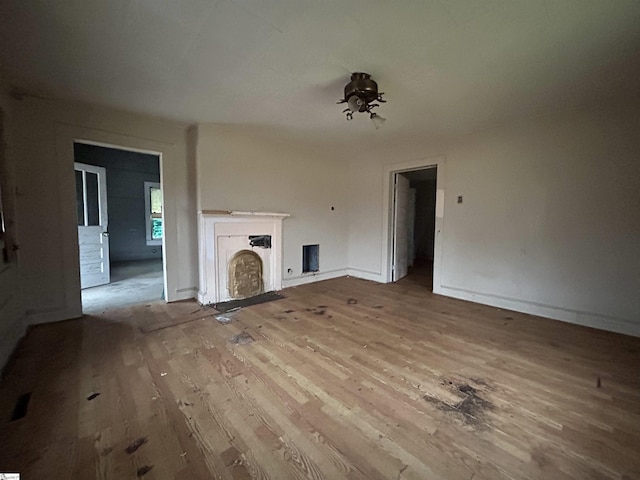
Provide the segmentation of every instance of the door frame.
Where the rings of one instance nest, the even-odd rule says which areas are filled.
[[[164,301],[167,302],[167,263],[166,238],[166,225],[165,210],[164,206],[166,203],[163,175],[163,153],[159,151],[138,148],[115,144],[96,141],[80,138],[73,138],[73,144],[82,144],[108,148],[117,150],[133,152],[153,155],[157,157],[160,171],[160,185],[162,193],[163,210],[162,212],[163,230],[162,245],[163,287],[163,291],[165,296]],[[74,163],[77,163],[74,156]]]
[[[441,278],[444,244],[443,240],[444,226],[445,184],[445,169],[446,159],[445,155],[438,155],[409,162],[389,164],[384,166],[383,175],[383,224],[382,257],[381,261],[382,269],[382,280],[386,283],[391,283],[393,279],[393,273],[394,211],[394,179],[396,174],[433,167],[437,167],[436,186],[436,195],[434,245],[433,293],[441,293],[442,278]]]

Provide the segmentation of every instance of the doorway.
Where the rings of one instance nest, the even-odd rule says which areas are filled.
[[[160,173],[160,155],[156,153],[135,151],[115,146],[109,146],[80,141],[74,141],[74,162],[76,173],[76,200],[78,219],[82,308],[84,313],[98,313],[105,310],[164,299],[163,236],[163,202]]]
[[[392,247],[392,281],[396,282],[404,278],[421,285],[433,292],[433,272],[435,252],[436,228],[437,166],[413,170],[393,172]]]

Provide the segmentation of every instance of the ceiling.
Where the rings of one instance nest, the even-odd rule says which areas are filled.
[[[522,117],[575,107],[584,103],[637,96],[640,73],[640,4],[637,0],[424,0],[420,1],[354,0],[345,1],[291,0],[0,0],[0,70],[17,91],[51,97],[77,100],[192,123],[210,122],[259,126],[293,135],[312,136],[325,140],[352,140],[355,133],[367,140],[411,135],[430,136],[460,135]],[[352,71],[370,72],[388,101],[377,110],[389,121],[377,132],[364,114],[347,123],[337,102]]]

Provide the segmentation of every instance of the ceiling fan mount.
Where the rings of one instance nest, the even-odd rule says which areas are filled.
[[[344,88],[344,98],[338,101],[337,104],[347,103],[348,107],[342,112],[346,114],[347,120],[351,120],[354,113],[368,113],[377,130],[386,119],[371,110],[379,106],[376,102],[384,103],[387,101],[382,98],[383,92],[379,92],[377,83],[372,79],[370,74],[362,72],[354,72],[351,76],[351,80]]]

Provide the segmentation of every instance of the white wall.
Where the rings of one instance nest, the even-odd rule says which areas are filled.
[[[433,288],[437,293],[640,336],[640,255],[638,251],[640,235],[640,123],[637,106],[618,105],[564,113],[492,129],[453,141],[375,148],[350,162],[349,264],[352,269],[366,271],[382,282],[386,259],[385,218],[387,211],[383,174],[394,165],[436,155],[446,155],[446,177],[444,183],[445,197],[440,283]],[[356,240],[363,237],[370,239],[366,245],[359,245]],[[463,204],[456,204],[457,195],[463,195]]]
[[[9,161],[15,170],[18,264],[0,270],[0,304],[1,366],[28,324],[70,318],[80,314],[80,303],[73,179],[73,139],[80,139],[162,153],[161,175],[164,182],[168,299],[192,298],[197,287],[196,217],[198,209],[268,211],[292,214],[284,223],[284,286],[289,286],[348,273],[380,281],[387,281],[389,171],[408,166],[438,163],[438,188],[445,190],[444,217],[440,222],[439,282],[433,287],[438,293],[640,336],[640,258],[637,248],[640,231],[640,135],[640,121],[636,104],[570,112],[516,123],[448,142],[407,141],[358,145],[348,161],[312,144],[285,140],[248,127],[201,125],[187,132],[185,125],[104,109],[26,98],[10,101]],[[302,275],[302,244],[320,243],[320,274]],[[456,204],[456,195],[464,195],[464,204]]]
[[[74,206],[75,198],[73,187],[73,141],[77,139],[161,153],[161,175],[164,189],[166,234],[164,251],[168,300],[177,300],[195,296],[197,285],[197,259],[195,196],[195,176],[187,161],[186,140],[186,125],[163,121],[127,113],[60,102],[38,100],[26,97],[15,101],[13,161],[15,167],[18,192],[16,210],[19,251],[19,274],[28,324],[59,320],[79,316],[81,312],[76,222]]]
[[[283,223],[283,283],[288,286],[347,274],[347,231],[346,166],[322,150],[290,140],[278,140],[248,127],[213,125],[200,125],[193,137],[197,144],[198,210],[221,210],[254,211],[287,213],[291,215]],[[302,275],[302,247],[306,244],[320,244],[320,273]]]

